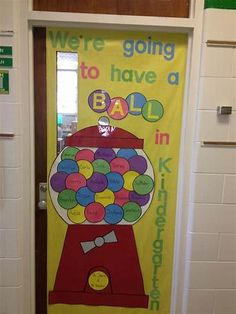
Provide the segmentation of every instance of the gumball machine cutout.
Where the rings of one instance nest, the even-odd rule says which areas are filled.
[[[68,225],[66,235],[53,290],[49,292],[49,304],[63,303],[68,304],[100,305],[126,307],[148,308],[148,295],[145,294],[141,269],[132,225],[140,220],[150,206],[154,188],[154,173],[150,162],[143,150],[144,140],[120,128],[115,128],[108,125],[86,127],[66,139],[66,146],[58,156],[52,166],[49,177],[49,191],[52,202],[57,212]]]

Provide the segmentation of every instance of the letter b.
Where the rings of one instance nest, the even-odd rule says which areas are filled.
[[[109,108],[110,104],[110,97],[108,93],[106,91],[102,90],[95,90],[89,95],[88,100],[89,105],[92,110],[98,113],[104,112]]]

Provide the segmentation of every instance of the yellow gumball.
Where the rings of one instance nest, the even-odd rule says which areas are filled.
[[[133,191],[133,183],[136,177],[140,175],[135,171],[128,171],[123,175],[124,183],[124,188],[129,191]]]
[[[77,206],[69,210],[68,211],[67,215],[71,222],[76,223],[74,224],[79,224],[83,223],[86,219],[85,214],[85,208],[83,206],[77,205]]]
[[[91,177],[93,173],[93,168],[92,164],[88,161],[86,160],[80,160],[78,161],[77,162],[77,163],[79,167],[79,173],[80,173],[87,179]]]

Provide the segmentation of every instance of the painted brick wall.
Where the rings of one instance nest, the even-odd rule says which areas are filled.
[[[202,66],[200,79],[201,83],[197,113],[197,127],[195,139],[195,160],[193,172],[195,184],[193,220],[189,234],[192,240],[188,297],[187,301],[188,305],[187,314],[236,314],[236,160],[236,148],[201,147],[201,140],[236,140],[236,48],[206,47],[205,42],[208,39],[236,40],[236,11],[207,9],[205,16],[204,35],[202,45]],[[29,118],[24,98],[26,93],[21,76],[25,71],[24,65],[28,62],[22,54],[22,40],[19,25],[21,19],[26,25],[26,16],[20,16],[21,7],[27,4],[27,0],[0,0],[0,29],[12,29],[16,32],[13,38],[5,38],[3,43],[0,36],[0,45],[13,45],[14,55],[14,66],[11,72],[10,80],[11,92],[9,96],[0,95],[0,133],[5,132],[15,133],[14,139],[0,139],[0,314],[29,314],[33,313],[25,305],[28,301],[30,291],[25,282],[24,275],[24,267],[29,268],[29,261],[25,255],[28,247],[26,225],[24,218],[28,216],[25,192],[25,169],[29,166],[24,154],[25,144],[27,137],[25,131],[29,122]],[[232,105],[234,109],[233,113],[230,117],[219,120],[216,114],[216,105]]]
[[[190,269],[188,303],[187,314],[236,314],[236,308],[236,147],[209,147],[201,145],[202,141],[236,141],[236,48],[228,47],[210,47],[206,45],[206,40],[215,40],[236,41],[236,10],[225,10],[205,9],[202,46],[202,58],[199,97],[197,113],[197,128],[195,138],[195,156],[193,174],[195,183],[193,203],[193,211],[192,224],[189,234],[192,241],[192,246],[190,258]],[[216,109],[218,105],[233,106],[233,115],[217,117]]]
[[[0,133],[10,133],[14,134],[14,138],[0,138],[0,314],[17,314],[24,313],[23,306],[23,292],[26,287],[24,287],[23,270],[23,264],[25,261],[23,258],[23,234],[24,230],[23,217],[23,188],[24,184],[23,171],[23,127],[22,118],[23,104],[21,90],[22,85],[19,76],[22,71],[22,66],[19,53],[19,17],[20,12],[18,10],[21,1],[0,0],[0,31],[14,31],[14,36],[0,36],[0,46],[13,46],[13,68],[9,69],[10,75],[10,95],[0,95]]]

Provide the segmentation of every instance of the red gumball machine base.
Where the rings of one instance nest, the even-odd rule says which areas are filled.
[[[144,308],[148,308],[148,296],[145,295],[141,270],[139,263],[134,235],[132,226],[122,225],[69,225],[68,228],[53,290],[49,292],[49,304],[54,304],[58,303],[71,304],[99,305]]]

